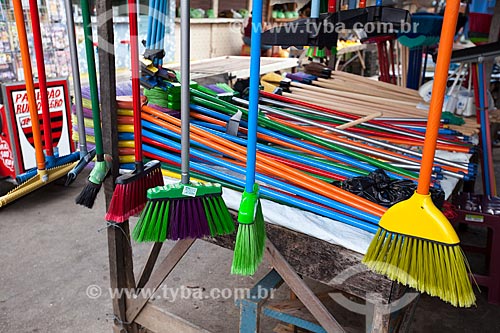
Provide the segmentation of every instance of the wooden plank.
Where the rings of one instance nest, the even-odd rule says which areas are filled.
[[[152,246],[146,262],[139,276],[136,289],[140,289],[143,288],[145,284],[146,284],[150,277],[162,247],[163,243],[161,242],[157,242],[152,245]]]
[[[268,238],[280,252],[297,273],[357,297],[364,298],[369,292],[372,302],[388,303],[391,296],[392,281],[382,276],[367,270],[348,279],[341,284],[337,284],[334,279],[345,270],[360,264],[363,255],[339,245],[333,244],[283,227],[266,223],[266,232]],[[204,239],[207,241],[232,250],[234,247],[235,235]]]
[[[318,321],[321,326],[328,332],[334,333],[341,332],[345,332],[344,330],[314,294],[307,286],[290,265],[286,261],[273,244],[268,240],[266,243],[266,252],[270,259],[273,266],[290,288],[297,296],[311,313]]]
[[[113,47],[114,43],[113,19],[104,14],[112,11],[112,0],[97,1],[98,35],[98,44],[108,46],[99,48],[100,94],[103,134],[103,145],[104,151],[110,153],[115,161],[119,160],[116,102],[116,82],[115,59]],[[115,289],[134,288],[135,284],[133,272],[132,250],[130,245],[128,220],[120,225],[111,226],[107,229],[110,276],[110,287]],[[123,295],[112,300],[114,319],[113,331],[118,332],[137,332],[137,325],[126,325],[126,314],[127,298]],[[114,180],[119,172],[119,164],[115,162],[111,171],[112,175],[104,183],[104,191],[107,209],[109,207],[114,187]]]
[[[144,285],[144,289],[148,290],[148,293],[139,293],[136,298],[130,301],[127,311],[127,316],[126,317],[128,322],[133,322],[137,316],[139,314],[150,298],[163,282],[169,274],[175,267],[196,240],[193,239],[184,239],[177,242],[157,268],[152,274],[148,282]]]
[[[156,333],[210,333],[210,332],[191,323],[182,318],[148,302],[135,320],[140,325]]]

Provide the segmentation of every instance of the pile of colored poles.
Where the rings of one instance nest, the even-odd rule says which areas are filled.
[[[266,113],[259,116],[257,170],[257,180],[262,183],[262,194],[273,200],[309,211],[373,232],[385,208],[342,190],[331,183],[354,177],[365,176],[379,168],[384,169],[391,178],[417,180],[421,153],[408,147],[421,147],[423,143],[422,133],[415,129],[397,126],[387,121],[369,120],[316,105],[261,91],[260,110]],[[238,121],[238,136],[227,133],[228,124],[237,119],[246,119],[247,101],[236,97],[230,102],[206,92],[208,86],[200,89],[191,89],[191,115],[192,119],[191,138],[191,153],[193,176],[199,179],[218,182],[229,188],[241,190],[244,183],[241,178],[244,174],[247,125],[245,120]],[[166,112],[160,112],[146,105],[143,109],[143,145],[146,157],[160,160],[164,169],[178,171],[180,163],[180,121]],[[433,173],[433,186],[439,187],[439,180],[445,177],[468,179],[475,177],[476,167],[468,162],[456,162],[436,157]],[[469,153],[472,146],[459,136],[444,134],[439,136],[439,149],[455,152]],[[231,172],[221,172],[222,168]]]

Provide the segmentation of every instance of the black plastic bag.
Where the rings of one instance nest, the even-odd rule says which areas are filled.
[[[367,176],[363,176],[350,178],[342,182],[335,182],[334,185],[357,195],[371,201],[386,207],[389,207],[399,202],[410,198],[416,190],[417,186],[413,181],[407,180],[393,180],[381,169],[377,169]],[[430,191],[431,197],[435,205],[441,210],[445,199],[445,195],[443,189],[431,188]]]

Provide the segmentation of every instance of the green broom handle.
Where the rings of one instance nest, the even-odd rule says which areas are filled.
[[[181,0],[181,130],[181,184],[189,184],[189,164],[190,124],[189,120],[190,114],[190,34],[190,0]]]
[[[98,94],[97,80],[95,60],[93,44],[91,21],[89,7],[89,0],[81,0],[84,36],[88,70],[90,90],[94,131],[95,142],[97,161],[104,161],[104,155],[102,139],[102,134],[100,118],[100,110]]]
[[[420,171],[417,193],[423,195],[427,195],[429,191],[437,141],[440,124],[442,109],[448,77],[448,71],[451,60],[451,55],[453,46],[455,31],[457,23],[460,4],[460,0],[448,0],[446,4],[440,40],[433,87],[427,126]]]

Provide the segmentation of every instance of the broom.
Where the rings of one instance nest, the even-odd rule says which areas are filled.
[[[92,31],[88,0],[82,0],[81,4],[86,53],[88,68],[89,80],[91,95],[92,115],[94,126],[96,153],[96,162],[90,174],[86,185],[75,200],[77,204],[92,208],[103,181],[110,169],[111,161],[109,157],[104,155],[100,117],[100,109],[98,96],[97,81],[94,53],[92,38]]]
[[[412,197],[389,208],[380,221],[379,228],[363,260],[369,268],[394,280],[441,299],[456,306],[469,307],[475,303],[475,297],[468,275],[468,268],[465,257],[459,245],[459,238],[448,220],[434,205],[429,194],[429,187],[439,125],[452,49],[453,40],[460,2],[459,0],[448,0],[445,12],[435,76],[424,148],[417,190]]]
[[[234,223],[222,198],[222,188],[219,184],[190,182],[189,171],[190,125],[189,121],[190,89],[190,64],[189,60],[190,48],[190,21],[189,16],[190,0],[183,0],[181,4],[181,118],[182,125],[181,152],[181,182],[164,186],[160,186],[147,190],[147,196],[148,202],[135,227],[132,235],[135,240],[140,242],[147,241],[161,242],[167,239],[175,240],[189,238],[197,238],[227,234],[234,231]]]
[[[65,7],[70,51],[74,93],[78,128],[78,137],[80,156],[80,160],[76,166],[67,174],[65,185],[69,186],[76,178],[85,167],[95,156],[95,149],[88,151],[85,132],[85,128],[83,110],[83,106],[81,93],[80,70],[79,65],[75,31],[71,0],[64,0]]]
[[[253,23],[251,39],[252,43],[251,47],[249,94],[248,130],[247,139],[247,162],[245,178],[245,189],[243,193],[238,214],[238,221],[239,225],[237,233],[231,270],[231,274],[248,275],[253,275],[256,271],[263,257],[265,241],[265,224],[259,196],[259,185],[255,182],[256,162],[257,126],[258,114],[261,40],[262,20],[262,0],[252,2]]]
[[[10,191],[5,195],[0,198],[0,208],[15,200],[49,183],[62,177],[73,167],[74,163],[70,163],[47,169],[46,166],[40,129],[33,77],[27,36],[24,19],[24,13],[21,0],[13,0],[16,25],[18,33],[21,56],[26,82],[26,89],[28,98],[29,108],[35,151],[35,156],[37,167],[37,174]]]
[[[130,27],[130,45],[132,77],[132,97],[134,116],[134,135],[135,157],[135,167],[133,172],[121,176],[116,179],[115,184],[116,184],[110,204],[105,217],[107,221],[112,221],[120,223],[125,221],[130,217],[142,211],[146,204],[146,193],[149,188],[163,185],[160,162],[155,160],[149,161],[146,165],[143,163],[141,123],[141,107],[139,61],[138,44],[138,32],[136,6],[135,0],[128,0],[128,4]]]

